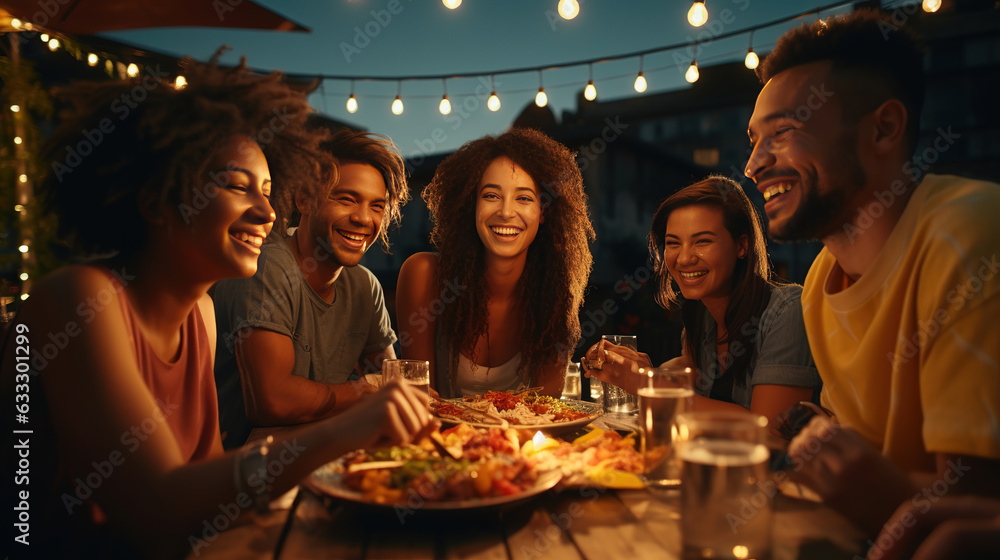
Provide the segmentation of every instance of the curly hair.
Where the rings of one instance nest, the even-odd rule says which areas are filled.
[[[528,251],[524,270],[516,288],[522,325],[521,361],[517,372],[531,384],[538,378],[539,368],[568,359],[580,338],[579,310],[593,261],[588,244],[596,237],[588,215],[587,200],[580,171],[571,151],[542,133],[531,129],[514,128],[498,136],[487,136],[467,143],[438,166],[432,180],[422,194],[435,222],[430,238],[439,252],[438,280],[446,279],[469,287],[438,317],[438,329],[453,336],[450,354],[452,370],[456,369],[460,351],[474,349],[479,338],[488,334],[488,293],[485,276],[485,248],[477,232],[475,219],[478,185],[488,165],[498,157],[506,156],[530,175],[538,188],[545,219]]]
[[[381,174],[386,187],[386,207],[378,237],[382,242],[384,252],[389,253],[388,229],[393,225],[398,225],[401,220],[402,208],[411,198],[407,183],[404,162],[397,149],[389,137],[380,134],[341,128],[320,146],[342,164],[357,163],[372,166]]]
[[[758,67],[757,74],[762,84],[778,74],[792,67],[819,61],[832,61],[831,77],[843,84],[847,81],[849,94],[840,96],[846,121],[853,122],[889,99],[899,99],[907,109],[907,135],[911,151],[915,150],[920,128],[919,124],[925,93],[922,44],[914,34],[894,23],[891,18],[872,9],[860,9],[849,14],[833,16],[791,29],[779,38],[775,47]]]
[[[748,242],[746,258],[737,260],[733,273],[733,281],[729,304],[725,312],[726,342],[734,348],[736,343],[751,350],[738,356],[725,373],[744,371],[748,366],[754,354],[756,330],[746,325],[756,326],[769,302],[772,290],[775,285],[769,266],[761,221],[756,210],[738,183],[722,176],[712,176],[675,192],[661,204],[654,215],[649,236],[649,249],[658,283],[656,300],[672,316],[680,315],[685,328],[685,342],[695,364],[701,364],[701,337],[703,330],[702,320],[704,305],[699,301],[685,300],[679,289],[675,288],[664,257],[666,226],[671,213],[680,208],[697,205],[713,206],[722,209],[726,228],[735,241],[746,235]],[[745,376],[737,374],[734,378],[735,383],[745,383]]]
[[[326,135],[305,129],[306,119],[311,110],[304,95],[282,82],[281,74],[257,75],[245,68],[245,61],[233,69],[222,69],[213,62],[206,65],[185,59],[187,85],[180,89],[153,73],[125,81],[80,83],[56,93],[68,106],[62,112],[63,121],[49,142],[45,153],[49,168],[42,186],[46,209],[59,217],[58,237],[67,245],[72,257],[114,253],[125,259],[141,249],[147,241],[148,224],[139,209],[155,210],[172,204],[185,220],[204,205],[206,198],[215,194],[205,182],[212,153],[236,135],[245,135],[256,141],[265,155],[272,178],[271,204],[277,216],[272,236],[281,235],[297,190],[317,192],[336,177],[336,163],[318,147]]]

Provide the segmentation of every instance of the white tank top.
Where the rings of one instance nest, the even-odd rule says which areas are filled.
[[[512,357],[508,362],[496,367],[488,367],[475,364],[460,352],[456,377],[456,386],[463,396],[481,395],[490,390],[497,391],[509,391],[521,388],[522,384],[517,374],[517,370],[520,362],[521,354],[519,353]]]

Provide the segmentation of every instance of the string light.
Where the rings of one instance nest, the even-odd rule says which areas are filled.
[[[358,108],[358,103],[354,93],[354,79],[351,82],[351,92],[349,97],[346,103],[346,108],[349,113],[353,114],[357,112]]]
[[[10,21],[11,25],[14,29],[20,29],[22,24],[21,20],[17,19],[18,18],[14,18]]]
[[[134,63],[130,63],[127,67],[126,72],[129,77],[136,77],[139,73],[139,67]]]
[[[10,106],[10,110],[15,113],[19,112],[20,110],[20,106],[16,104],[14,104]]]
[[[494,112],[498,111],[501,107],[501,103],[499,98],[495,90],[494,79],[493,75],[490,76],[491,86],[491,94],[488,100],[487,105],[490,111]]]
[[[23,244],[19,246],[19,251],[22,253],[28,253],[30,249],[28,245],[24,244]]]
[[[46,33],[42,33],[39,38],[44,43],[48,43],[50,38],[50,36]]]
[[[439,111],[442,115],[446,115],[450,114],[452,108],[446,91],[446,80],[442,79],[443,92],[443,96],[441,101],[439,105]]]
[[[59,49],[60,43],[58,39],[54,38],[52,38],[48,43],[48,47],[50,51],[55,51]]]
[[[589,78],[588,83],[584,91],[584,96],[586,100],[593,101],[597,98],[597,91],[593,81],[592,70],[593,66],[591,63],[589,66]]]
[[[453,10],[457,8],[462,4],[462,0],[443,0],[444,6],[448,8]]]
[[[759,64],[759,58],[757,54],[753,51],[753,30],[750,33],[748,52],[745,58],[745,66],[749,69],[753,70],[757,68]]]
[[[24,206],[20,204],[16,204],[14,207],[15,212],[20,213],[24,211],[25,209],[25,207]]]
[[[401,81],[396,83],[398,84],[397,91],[397,95],[392,103],[391,108],[392,113],[397,116],[402,114],[404,110],[403,103],[401,99]]]
[[[94,66],[99,62],[99,58],[96,54],[90,53],[87,58],[87,62],[89,66],[93,67]]]
[[[109,59],[105,61],[105,69],[108,74],[112,73],[114,68],[113,62]]]
[[[186,78],[182,75],[178,75],[175,79],[174,84],[175,89],[183,89],[187,84]]]
[[[942,0],[923,0],[922,5],[922,9],[926,12],[932,13],[937,11],[941,8],[942,4]]]
[[[14,142],[17,146],[18,145],[22,144],[22,138],[19,136],[15,136],[14,138]]]
[[[559,0],[558,3],[557,10],[560,16],[567,20],[572,20],[579,14],[580,10],[579,2],[576,0]]]
[[[687,17],[690,24],[695,27],[699,27],[705,24],[708,19],[708,13],[705,4],[705,0],[698,0],[693,3],[691,8],[689,9]]]
[[[22,183],[26,183],[28,180],[28,178],[26,174],[20,174],[19,177],[19,181]]]
[[[647,83],[642,70],[643,66],[643,58],[644,57],[640,56],[640,60],[639,71],[636,79],[634,83],[634,87],[635,91],[639,93],[643,93],[647,88]]]
[[[22,272],[20,275],[20,279],[23,281],[27,281],[29,278],[29,274],[26,272]]]
[[[536,95],[535,100],[535,104],[539,107],[546,107],[548,100],[542,84],[542,72],[543,71],[539,70],[539,89]]]
[[[29,294],[27,293],[22,293],[20,297],[23,302],[29,298]]]

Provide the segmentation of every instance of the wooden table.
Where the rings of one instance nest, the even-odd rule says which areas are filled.
[[[223,533],[214,545],[202,550],[198,558],[295,558],[434,559],[467,558],[497,560],[530,560],[535,558],[600,559],[637,558],[678,559],[681,547],[677,496],[656,496],[644,490],[612,490],[589,488],[547,492],[522,504],[451,512],[419,511],[414,514],[336,500],[300,487],[292,508],[257,518]],[[863,537],[848,521],[819,503],[778,495],[775,500],[773,560],[853,558],[862,552]]]

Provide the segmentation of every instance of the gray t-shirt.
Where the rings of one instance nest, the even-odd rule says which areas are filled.
[[[775,287],[758,324],[758,332],[755,344],[755,353],[744,373],[745,381],[742,385],[733,382],[731,402],[750,409],[753,386],[763,384],[768,384],[815,388],[813,400],[817,402],[821,380],[812,358],[805,331],[800,298],[802,289],[800,285],[788,284]],[[719,369],[716,342],[717,325],[709,312],[704,308],[704,330],[701,342],[701,359],[699,377],[694,383],[696,393],[703,396],[710,396]]]
[[[252,427],[246,417],[241,381],[234,353],[234,343],[241,330],[260,327],[292,338],[295,354],[293,374],[310,380],[332,384],[348,382],[354,372],[355,366],[362,357],[382,351],[396,341],[380,283],[368,269],[360,265],[343,268],[335,283],[335,300],[328,304],[308,285],[288,245],[283,241],[262,246],[257,272],[253,277],[219,281],[212,291],[217,319],[218,345],[215,363],[215,373],[219,402],[220,422],[226,448],[243,444]]]

